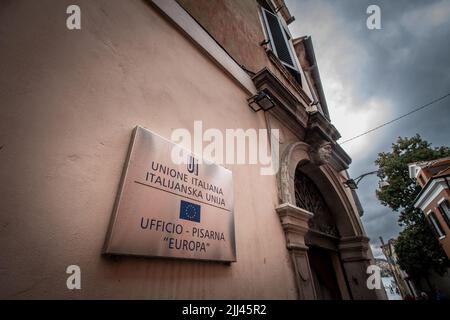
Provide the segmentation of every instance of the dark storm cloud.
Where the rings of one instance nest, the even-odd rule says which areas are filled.
[[[340,0],[285,0],[296,20],[290,27],[294,37],[308,35],[312,36],[326,96],[329,102],[329,108],[341,108],[341,112],[354,115],[368,113],[372,115],[369,128],[376,126],[450,92],[450,0],[436,1],[389,0],[381,1]],[[359,139],[366,142],[363,148],[351,149],[358,141],[349,142],[343,145],[353,159],[349,175],[355,177],[362,173],[376,169],[374,162],[379,152],[387,151],[398,136],[411,136],[418,133],[434,145],[449,145],[450,129],[450,98]],[[377,177],[368,177],[361,182],[358,192],[365,211],[362,221],[373,246],[379,244],[378,236],[383,236],[385,240],[397,236],[400,229],[397,223],[398,214],[380,205],[375,195]],[[366,8],[373,3],[381,8],[381,30],[369,30],[366,26]],[[331,110],[332,120],[338,129],[352,127],[352,123],[345,123],[345,117],[334,116]],[[347,130],[341,141],[360,133],[355,128],[354,132]]]

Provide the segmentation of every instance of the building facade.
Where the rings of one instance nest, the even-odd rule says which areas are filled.
[[[449,236],[450,230],[450,157],[430,161],[417,163],[409,165],[409,173],[411,178],[416,180],[418,184],[422,189],[416,200],[415,207],[421,209],[430,224],[435,235],[445,252],[448,258],[450,258],[450,240]]]
[[[0,161],[1,165],[0,242],[0,298],[43,298],[240,299],[385,299],[384,290],[368,290],[366,270],[374,261],[362,223],[356,195],[344,186],[351,159],[337,143],[340,135],[331,122],[310,37],[294,38],[287,27],[294,19],[282,0],[183,0],[77,1],[81,14],[81,30],[68,30],[66,9],[73,1],[38,1],[9,1],[0,3],[0,21],[2,32],[0,57],[5,63],[1,73]],[[169,140],[174,129],[183,128],[193,131],[194,122],[201,120],[204,128],[215,128],[222,132],[230,128],[279,130],[279,169],[276,175],[261,175],[257,164],[224,164],[233,174],[236,261],[228,264],[207,261],[148,258],[101,254],[120,183],[132,131],[138,124]],[[72,264],[81,269],[81,290],[68,290],[66,270]],[[256,112],[249,107],[249,99],[262,96],[270,98],[273,108]]]
[[[395,239],[390,239],[386,244],[381,237],[380,239],[382,244],[381,247],[383,253],[387,259],[388,264],[398,288],[399,288],[400,294],[403,299],[409,295],[411,297],[418,297],[419,295],[416,288],[414,284],[411,280],[406,272],[399,267],[397,255],[395,251]]]

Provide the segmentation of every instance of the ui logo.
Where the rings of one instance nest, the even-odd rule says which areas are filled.
[[[187,201],[181,200],[180,209],[180,219],[196,222],[200,223],[200,212],[201,206]]]
[[[193,156],[189,156],[189,162],[187,164],[187,168],[188,172],[193,174],[197,176],[198,176],[198,162]]]

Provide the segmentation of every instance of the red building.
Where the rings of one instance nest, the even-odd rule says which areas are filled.
[[[447,157],[431,161],[416,163],[409,165],[409,173],[411,178],[416,179],[418,184],[423,188],[415,201],[415,207],[421,209],[426,216],[428,222],[430,223],[435,234],[446,253],[450,259],[450,157]]]

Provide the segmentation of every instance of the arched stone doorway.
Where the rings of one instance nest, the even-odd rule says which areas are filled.
[[[309,231],[305,235],[305,243],[309,248],[307,253],[315,290],[316,298],[322,300],[338,300],[348,296],[348,292],[345,279],[342,273],[341,264],[338,249],[340,234],[333,213],[324,196],[314,182],[303,170],[307,171],[307,166],[298,165],[295,174],[295,199],[297,207],[304,209],[310,212],[314,215],[308,222]]]
[[[365,235],[355,208],[354,201],[349,193],[344,189],[342,176],[327,163],[327,157],[323,157],[319,150],[302,141],[290,145],[283,152],[281,159],[281,166],[278,178],[280,204],[276,210],[279,216],[286,235],[287,247],[291,254],[298,286],[300,299],[377,299],[379,295],[373,290],[369,290],[366,285],[367,274],[366,270],[371,258],[368,252],[368,239]]]

